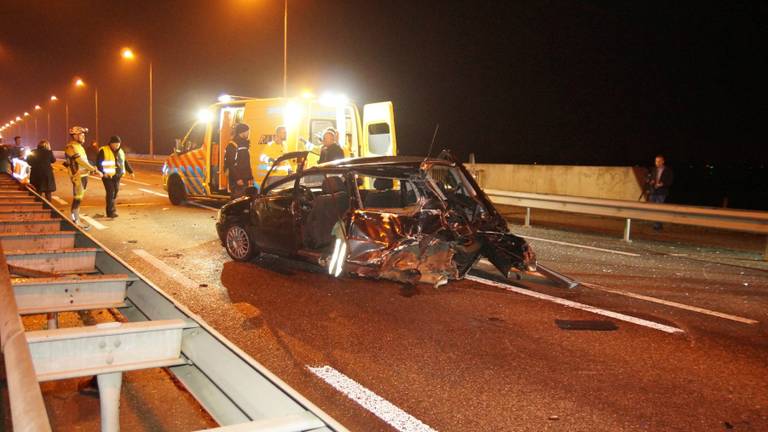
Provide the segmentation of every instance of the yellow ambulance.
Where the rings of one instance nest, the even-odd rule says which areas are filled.
[[[388,101],[363,105],[362,115],[355,104],[342,95],[326,94],[320,97],[308,96],[293,98],[269,98],[263,99],[226,96],[219,97],[219,102],[199,112],[197,121],[182,139],[176,141],[174,151],[163,164],[163,182],[171,203],[177,205],[190,198],[229,199],[228,177],[224,169],[224,154],[235,124],[244,123],[250,127],[250,154],[254,185],[258,189],[273,160],[284,153],[296,151],[311,151],[307,166],[317,164],[321,147],[322,133],[328,126],[338,130],[338,142],[347,157],[386,156],[397,154],[393,104]],[[286,127],[287,137],[282,146],[275,145],[273,141],[278,126]]]

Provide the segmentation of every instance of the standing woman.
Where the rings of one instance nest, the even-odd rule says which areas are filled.
[[[52,192],[56,191],[56,184],[53,172],[52,165],[56,160],[49,143],[47,140],[41,140],[38,145],[36,150],[31,153],[27,158],[27,162],[30,166],[31,170],[30,177],[30,182],[40,194],[44,195],[47,200],[50,201]]]

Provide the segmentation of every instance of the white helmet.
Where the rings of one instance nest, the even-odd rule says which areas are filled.
[[[79,126],[74,126],[70,128],[69,129],[68,133],[71,135],[83,134],[87,134],[88,132],[88,128],[86,128]]]

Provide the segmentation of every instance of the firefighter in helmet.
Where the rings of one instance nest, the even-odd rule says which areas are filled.
[[[83,146],[88,129],[80,126],[74,126],[69,129],[70,140],[65,147],[65,156],[68,169],[73,186],[73,198],[71,208],[71,215],[72,221],[84,228],[88,227],[81,224],[79,220],[79,208],[87,187],[88,179],[89,174],[94,174],[102,178],[102,174],[88,161],[86,152]]]

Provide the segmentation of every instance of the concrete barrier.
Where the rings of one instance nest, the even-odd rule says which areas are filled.
[[[565,166],[553,165],[489,164],[467,164],[468,168],[478,172],[481,187],[485,189],[494,189],[507,191],[598,198],[637,201],[642,192],[642,185],[647,169],[636,167]]]

